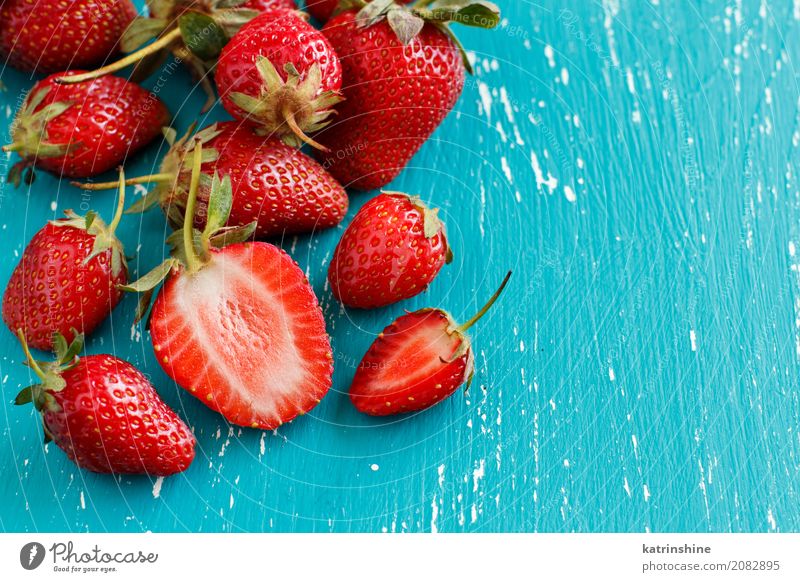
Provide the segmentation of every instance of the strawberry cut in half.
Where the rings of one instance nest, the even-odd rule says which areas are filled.
[[[438,309],[427,308],[404,315],[384,329],[369,349],[357,369],[350,391],[351,400],[358,411],[375,416],[384,416],[422,410],[441,402],[453,394],[464,383],[470,384],[474,371],[474,357],[471,342],[466,333],[491,307],[499,297],[512,275],[509,271],[500,287],[482,309],[465,324],[459,325],[448,312]]]
[[[317,406],[330,387],[332,382],[332,354],[323,316],[315,295],[304,273],[286,253],[271,244],[247,241],[255,230],[255,223],[242,227],[224,227],[231,207],[231,180],[214,177],[209,198],[206,225],[202,232],[192,227],[202,158],[202,142],[197,142],[193,151],[193,169],[183,229],[174,233],[169,240],[173,247],[173,257],[125,289],[143,293],[139,316],[143,314],[155,287],[166,277],[152,308],[150,316],[150,332],[158,363],[175,381],[232,423],[253,428],[274,429]]]

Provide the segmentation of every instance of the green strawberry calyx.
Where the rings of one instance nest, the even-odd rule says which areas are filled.
[[[210,109],[216,99],[209,76],[221,51],[233,35],[245,24],[258,15],[259,11],[241,7],[247,0],[205,0],[201,3],[194,0],[147,0],[149,16],[137,16],[123,35],[120,44],[122,51],[130,54],[115,62],[91,72],[63,77],[59,81],[65,83],[74,83],[89,80],[118,71],[130,65],[135,65],[134,78],[139,80],[150,75],[158,69],[170,52],[189,68],[208,96],[203,111]]]
[[[134,322],[140,321],[148,310],[154,291],[167,277],[178,274],[190,276],[203,268],[212,259],[212,250],[222,248],[231,244],[244,242],[252,238],[257,225],[256,220],[244,226],[226,226],[231,211],[233,198],[231,182],[228,176],[222,179],[216,174],[211,180],[206,216],[206,224],[202,231],[194,227],[197,196],[202,174],[201,169],[204,157],[203,144],[199,139],[194,142],[192,150],[192,169],[182,228],[174,232],[167,238],[167,242],[172,248],[170,257],[136,281],[127,285],[120,285],[120,289],[141,294]]]
[[[333,106],[345,99],[338,91],[321,91],[322,71],[318,63],[314,63],[302,76],[293,63],[287,63],[284,67],[285,81],[269,58],[262,56],[255,63],[262,80],[261,93],[256,97],[236,91],[230,95],[231,102],[247,113],[250,119],[260,125],[256,132],[262,135],[276,135],[290,145],[299,146],[306,143],[319,150],[327,151],[327,148],[310,138],[308,134],[318,131],[330,124],[330,117],[334,113]]]
[[[62,391],[66,386],[66,381],[62,378],[62,373],[76,366],[79,360],[78,354],[82,351],[84,343],[84,336],[72,328],[74,339],[69,345],[64,336],[57,332],[54,335],[54,341],[55,361],[38,361],[33,358],[23,330],[18,328],[17,334],[26,357],[26,364],[39,379],[38,383],[22,389],[15,398],[14,404],[21,405],[33,403],[38,412],[52,411],[56,412],[62,409],[52,394]],[[44,424],[45,442],[52,440],[49,430]]]
[[[116,230],[123,216],[125,197],[125,172],[120,168],[120,178],[116,184],[119,189],[118,200],[114,216],[111,223],[107,225],[96,212],[90,211],[84,216],[79,215],[70,209],[64,211],[66,218],[50,221],[51,225],[62,228],[67,227],[82,229],[95,238],[91,253],[82,262],[86,264],[99,255],[111,249],[111,262],[112,274],[115,278],[123,268],[128,269],[122,242],[116,237]]]
[[[43,86],[27,98],[23,107],[18,113],[11,127],[12,143],[3,146],[2,150],[6,152],[16,152],[23,160],[11,168],[8,175],[8,181],[16,187],[21,183],[23,170],[29,169],[29,173],[25,177],[26,183],[30,184],[33,180],[33,175],[30,168],[37,158],[51,158],[65,156],[77,148],[83,146],[82,142],[50,143],[47,127],[49,122],[62,114],[75,104],[71,101],[62,101],[51,103],[39,109],[51,88]]]
[[[347,10],[358,10],[355,23],[361,28],[368,28],[385,19],[402,44],[407,45],[416,38],[426,23],[431,23],[449,36],[461,54],[465,67],[470,74],[474,71],[465,49],[457,37],[450,29],[449,24],[454,23],[475,27],[489,29],[497,27],[500,20],[500,8],[492,2],[484,0],[418,0],[410,6],[400,5],[393,0],[373,0],[368,3],[364,0],[341,0],[334,14]]]
[[[440,233],[442,237],[442,241],[445,248],[445,258],[446,264],[451,264],[454,257],[448,239],[445,225],[439,217],[439,208],[431,208],[423,202],[420,196],[391,191],[382,191],[382,193],[388,196],[405,198],[423,215],[423,231],[426,238],[430,239]]]

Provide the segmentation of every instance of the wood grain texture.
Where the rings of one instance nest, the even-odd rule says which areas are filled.
[[[0,445],[0,531],[426,531],[453,532],[498,531],[800,531],[800,398],[797,385],[800,354],[800,195],[797,182],[800,111],[796,57],[800,52],[800,3],[602,0],[598,2],[499,0],[506,18],[495,32],[458,29],[477,66],[456,109],[391,188],[412,193],[441,208],[457,258],[423,295],[400,305],[367,313],[342,310],[325,286],[324,273],[342,229],[281,242],[308,273],[326,313],[336,356],[335,387],[317,409],[273,434],[233,428],[166,378],[155,361],[147,333],[131,325],[136,298],[128,297],[87,346],[91,353],[109,351],[140,366],[198,434],[198,458],[186,474],[165,480],[98,476],[78,470],[55,447],[43,447],[35,411],[8,404],[30,378],[12,334],[2,329]],[[440,305],[464,320],[488,297],[509,268],[515,272],[505,297],[474,331],[478,372],[472,389],[425,413],[388,420],[371,420],[355,412],[345,395],[355,367],[375,335],[403,310]],[[29,193],[2,184],[0,281],[6,282],[24,246],[41,224],[66,209],[112,211],[112,194],[85,194],[42,173]],[[163,258],[164,219],[155,212],[126,221],[120,235],[138,257],[131,263],[141,274]],[[204,98],[185,73],[165,71],[148,82],[162,91],[182,130],[196,117]],[[2,136],[31,80],[6,68]],[[128,166],[128,175],[144,174],[164,153],[156,144]],[[371,196],[356,194],[349,217]],[[218,106],[208,120],[226,118]]]

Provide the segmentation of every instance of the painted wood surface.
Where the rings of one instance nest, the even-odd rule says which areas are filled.
[[[76,469],[59,449],[43,446],[35,411],[9,403],[31,380],[11,332],[0,331],[2,399],[0,422],[0,531],[253,531],[416,532],[535,531],[796,531],[800,529],[800,401],[797,370],[800,359],[800,200],[797,166],[800,126],[797,56],[800,52],[800,2],[611,0],[579,2],[502,0],[503,26],[492,32],[458,30],[477,66],[454,112],[390,188],[415,193],[441,209],[457,257],[425,294],[400,305],[365,313],[340,309],[325,284],[325,270],[342,229],[281,243],[306,270],[323,304],[335,350],[335,388],[313,412],[272,434],[231,427],[168,379],[155,362],[147,333],[131,324],[136,301],[129,296],[88,344],[89,353],[112,352],[148,371],[164,398],[194,427],[199,443],[197,460],[186,474],[164,480],[100,476]],[[383,420],[368,419],[352,409],[346,394],[355,367],[375,334],[405,309],[440,305],[466,320],[490,294],[509,268],[515,272],[505,297],[474,331],[478,369],[472,390],[422,414]],[[87,195],[42,173],[29,192],[2,184],[0,203],[0,281],[6,282],[26,243],[44,222],[68,208],[112,212],[112,194]],[[166,227],[160,213],[125,222],[120,236],[137,255],[132,264],[141,274],[162,260]],[[203,97],[184,72],[164,73],[147,84],[161,92],[183,130],[197,117]],[[0,119],[3,137],[31,79],[5,68]],[[164,151],[155,144],[128,166],[129,175],[148,173]],[[350,218],[371,194],[353,194]],[[218,106],[208,119],[226,118]]]

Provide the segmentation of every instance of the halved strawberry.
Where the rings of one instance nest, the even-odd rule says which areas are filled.
[[[470,382],[474,371],[474,360],[471,342],[465,332],[482,317],[500,296],[510,277],[509,272],[500,287],[479,313],[460,327],[450,314],[440,309],[423,309],[400,317],[383,331],[369,349],[358,368],[351,387],[350,396],[355,408],[369,415],[383,416],[425,409],[442,401],[454,393],[462,384]]]
[[[229,178],[221,181],[215,176],[211,187],[205,228],[202,233],[192,227],[202,158],[202,143],[197,141],[193,154],[193,175],[187,202],[184,228],[171,237],[174,257],[126,289],[148,293],[165,277],[169,276],[154,303],[150,319],[151,337],[160,366],[178,383],[235,424],[257,428],[273,429],[316,406],[332,384],[332,354],[323,316],[314,293],[303,272],[285,252],[270,244],[258,242],[240,242],[252,236],[256,223],[243,228],[224,228],[231,205],[231,187]]]

